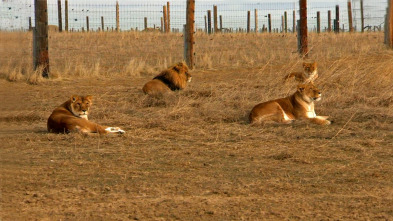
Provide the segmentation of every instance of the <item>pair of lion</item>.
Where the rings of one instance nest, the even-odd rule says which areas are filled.
[[[47,122],[47,128],[49,132],[58,133],[68,133],[73,131],[77,131],[85,133],[97,133],[101,134],[114,133],[124,133],[126,132],[118,127],[111,127],[99,125],[88,120],[88,115],[92,102],[92,96],[83,96],[73,95],[70,99],[55,109],[50,116]],[[188,67],[185,62],[180,62],[163,71],[153,79],[145,84],[142,89],[145,94],[153,95],[157,95],[172,91],[184,89],[189,81],[190,82],[192,77],[189,72]]]
[[[295,72],[288,74],[285,78],[285,80],[294,77],[296,81],[301,82],[297,87],[297,91],[293,94],[287,97],[269,101],[256,105],[252,110],[249,116],[249,120],[251,124],[257,124],[268,121],[271,121],[288,124],[297,119],[303,119],[319,125],[330,125],[331,121],[327,120],[328,116],[317,116],[314,109],[314,101],[319,101],[321,98],[321,91],[314,85],[313,81],[318,77],[317,68],[317,62],[303,62],[303,72]]]
[[[331,121],[328,121],[326,116],[316,116],[314,108],[314,101],[321,100],[321,91],[312,83],[318,76],[315,62],[311,64],[309,63],[303,63],[304,72],[298,72],[287,75],[285,79],[293,77],[302,83],[298,85],[296,92],[291,96],[261,103],[255,106],[252,110],[249,116],[250,123],[254,124],[266,121],[273,121],[281,123],[290,123],[297,119],[306,119],[314,123],[322,125],[329,125]],[[101,134],[114,133],[124,133],[126,132],[118,127],[110,127],[99,125],[88,120],[88,115],[92,102],[92,96],[80,96],[74,95],[68,100],[60,106],[55,109],[48,119],[47,126],[49,132],[60,133],[67,133],[73,131],[78,131],[86,133],[97,133]],[[142,90],[145,94],[156,95],[172,91],[184,89],[191,80],[191,76],[188,71],[188,67],[184,62],[180,62],[163,71],[150,81],[145,84]]]

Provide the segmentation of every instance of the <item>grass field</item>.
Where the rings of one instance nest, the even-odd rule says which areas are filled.
[[[32,70],[31,45],[31,33],[0,33],[0,135],[0,179],[1,185],[0,220],[249,220],[393,220],[393,51],[383,46],[383,33],[345,34],[310,34],[310,58],[318,62],[320,77],[315,81],[323,93],[322,100],[316,103],[316,114],[329,115],[334,124],[328,126],[319,126],[300,121],[289,125],[268,124],[263,126],[250,126],[246,118],[253,106],[264,101],[289,95],[297,89],[293,81],[284,83],[282,79],[288,72],[300,70],[302,61],[296,53],[296,39],[295,35],[255,34],[196,35],[196,69],[192,71],[193,80],[184,91],[168,94],[162,99],[145,96],[141,90],[142,86],[162,69],[182,59],[182,36],[178,34],[126,33],[52,33],[49,40],[51,72],[51,79],[43,79]],[[95,100],[89,119],[101,124],[121,127],[127,131],[124,135],[105,136],[76,134],[60,135],[46,133],[46,122],[53,109],[68,99],[72,94],[93,95]]]

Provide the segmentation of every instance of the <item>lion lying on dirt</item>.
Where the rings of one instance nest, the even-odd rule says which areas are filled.
[[[312,82],[316,79],[318,78],[317,62],[303,62],[303,72],[293,72],[285,76],[284,80],[287,80],[293,77],[294,77],[297,82],[304,83]]]
[[[327,120],[328,116],[317,116],[314,109],[314,101],[319,101],[321,98],[321,93],[319,89],[311,82],[304,84],[299,84],[295,93],[291,96],[261,103],[255,106],[252,110],[249,116],[250,123],[254,124],[261,123],[267,121],[271,121],[288,124],[295,120],[304,119],[316,124],[323,125],[330,125],[331,122]]]
[[[142,89],[145,94],[154,95],[158,94],[162,94],[169,91],[173,91],[180,90],[185,88],[188,82],[191,82],[192,77],[188,72],[188,67],[185,62],[180,62],[176,64],[163,71],[158,75],[144,85]]]
[[[47,128],[49,132],[56,133],[67,133],[75,131],[86,133],[97,133],[101,134],[114,133],[125,133],[125,131],[117,127],[106,127],[92,122],[88,120],[88,116],[89,110],[92,104],[92,96],[84,96],[73,95],[70,99],[55,109],[50,116],[47,122]]]

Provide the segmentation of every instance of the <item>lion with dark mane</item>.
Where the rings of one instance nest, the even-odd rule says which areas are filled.
[[[164,70],[158,75],[144,85],[142,89],[145,94],[153,95],[162,94],[171,91],[181,90],[185,88],[188,82],[191,82],[191,76],[188,71],[188,67],[185,62],[180,62]]]

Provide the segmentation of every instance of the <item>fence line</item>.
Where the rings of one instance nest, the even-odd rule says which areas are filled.
[[[82,2],[75,0],[48,0],[48,21],[50,25],[63,26],[65,31],[69,30],[80,31],[82,27],[86,28],[85,17],[89,16],[90,30],[103,30],[101,20],[104,16],[106,29],[114,29],[123,31],[132,30],[144,30],[144,18],[147,17],[149,24],[149,28],[156,27],[161,27],[161,19],[167,20],[166,30],[182,30],[186,20],[186,2],[166,2],[135,3],[125,0],[118,4],[113,0],[102,1],[98,0],[87,5],[86,0]],[[264,29],[255,30],[256,25],[269,27],[269,13],[271,30],[294,32],[293,27],[288,27],[285,23],[296,23],[294,19],[284,15],[292,11],[299,13],[298,1],[278,2],[269,2],[263,1],[259,3],[236,3],[196,1],[195,12],[195,28],[203,32],[205,27],[204,20],[208,10],[212,10],[218,14],[214,16],[214,27],[213,32],[219,32],[222,28],[226,32],[231,30],[240,32],[247,29],[248,11],[256,11],[258,16],[250,20],[250,31],[260,32]],[[352,0],[352,20],[354,31],[361,31],[363,26],[368,30],[380,29],[384,22],[384,15],[388,0]],[[29,26],[28,17],[34,18],[34,7],[29,0],[22,0],[14,1],[10,0],[0,2],[0,30],[28,30]],[[316,11],[320,11],[320,24],[321,30],[329,29],[328,25],[328,11],[335,10],[336,4],[342,9],[348,8],[347,0],[339,0],[333,3],[326,2],[322,3],[308,2],[308,22],[310,31],[315,31],[317,27]],[[338,20],[337,27],[344,25],[344,31],[349,31],[350,21],[346,14],[342,13]],[[216,16],[221,18],[222,26],[216,30]],[[59,8],[64,12],[65,17],[58,12]],[[282,25],[282,16],[284,16],[284,25]],[[360,9],[364,8],[364,12]]]

